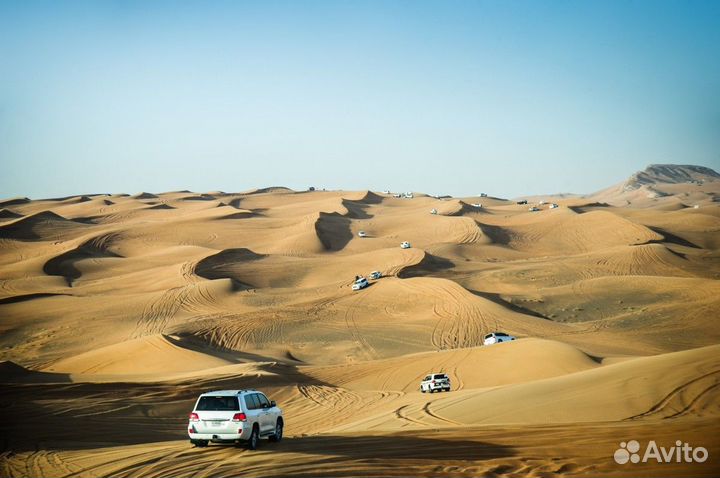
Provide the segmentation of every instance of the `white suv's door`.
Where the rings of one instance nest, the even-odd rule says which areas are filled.
[[[251,424],[257,423],[261,433],[263,430],[262,418],[264,412],[260,406],[255,393],[249,393],[243,397],[245,404],[247,419],[248,423]]]
[[[271,408],[269,399],[262,393],[257,393],[256,395],[260,405],[262,414],[260,419],[261,427],[261,431],[266,432],[270,432],[274,431],[275,427],[276,415]]]

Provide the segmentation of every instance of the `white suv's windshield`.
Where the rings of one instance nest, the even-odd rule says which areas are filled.
[[[199,401],[196,408],[197,411],[235,411],[239,410],[239,404],[236,396],[202,396]]]

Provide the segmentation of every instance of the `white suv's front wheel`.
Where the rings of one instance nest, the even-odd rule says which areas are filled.
[[[274,434],[269,437],[269,440],[273,442],[278,442],[282,440],[283,432],[283,423],[281,419],[278,419],[276,425]]]

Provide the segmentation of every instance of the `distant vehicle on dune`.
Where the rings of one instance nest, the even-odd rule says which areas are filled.
[[[438,210],[434,208],[433,209],[432,208],[430,212],[432,215],[436,215],[438,211],[436,211]]]
[[[428,392],[433,393],[436,391],[450,391],[451,386],[449,377],[444,373],[434,373],[426,376],[421,382],[420,387],[420,391],[424,393]]]
[[[516,340],[516,337],[510,335],[502,332],[492,332],[494,333],[487,334],[484,338],[484,345],[490,345],[498,343],[507,342]]]
[[[400,247],[403,249],[407,249],[411,247],[410,243],[407,241],[405,241],[401,243]]]
[[[372,271],[369,276],[371,280],[376,280],[382,277],[382,273],[378,271]]]
[[[357,277],[355,281],[352,286],[352,290],[355,291],[360,290],[369,286],[369,283],[366,277]]]
[[[367,237],[367,236],[366,232],[361,230],[361,231],[358,232],[358,237],[363,238]]]
[[[521,200],[516,202],[518,203],[516,204],[521,205],[526,205],[528,203],[527,200]]]

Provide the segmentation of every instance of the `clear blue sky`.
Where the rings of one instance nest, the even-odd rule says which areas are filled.
[[[487,192],[505,197],[554,192],[592,192],[617,182],[650,163],[720,165],[720,2],[714,1],[343,1],[105,1],[0,1],[0,196],[46,197],[95,192],[158,192],[178,189],[235,191],[264,186],[408,190],[459,195]]]

